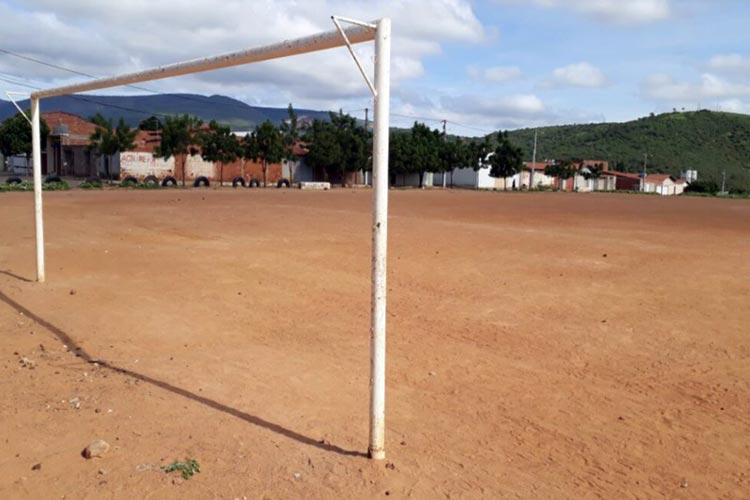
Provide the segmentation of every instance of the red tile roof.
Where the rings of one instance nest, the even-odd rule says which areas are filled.
[[[56,127],[59,129],[61,125],[67,128],[66,135],[59,136],[63,145],[78,146],[86,146],[90,144],[90,136],[95,132],[96,126],[91,122],[77,115],[64,112],[51,112],[49,113],[42,113],[42,117],[46,122],[50,129],[50,135],[55,137]]]

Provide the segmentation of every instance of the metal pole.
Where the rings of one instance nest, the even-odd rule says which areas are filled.
[[[537,142],[538,130],[535,130],[534,143],[533,153],[532,160],[532,166],[530,174],[530,178],[529,189],[532,190],[534,189],[534,179],[536,163],[537,149]]]
[[[372,317],[371,334],[370,427],[368,452],[371,459],[381,460],[385,458],[384,438],[385,416],[386,320],[386,265],[388,209],[388,166],[389,144],[391,22],[389,18],[383,18],[378,22],[375,43],[376,54],[375,69],[375,81],[376,95],[374,99],[373,192],[372,261],[372,292],[371,297]]]
[[[34,187],[35,224],[36,242],[37,282],[45,282],[44,242],[43,225],[42,196],[41,159],[41,140],[40,121],[39,98],[31,98],[32,144],[32,152]]]

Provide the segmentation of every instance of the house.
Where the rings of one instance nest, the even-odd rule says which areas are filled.
[[[615,189],[618,190],[637,191],[641,189],[641,177],[639,174],[605,170],[606,174],[615,178]]]
[[[683,179],[679,179],[667,174],[652,174],[646,176],[643,181],[643,191],[646,192],[655,193],[666,196],[683,194],[687,186],[687,181]]]
[[[549,188],[554,188],[557,184],[557,180],[555,177],[549,176],[545,173],[546,168],[553,163],[549,161],[540,163],[538,162],[533,164],[530,162],[524,162],[524,170],[515,176],[513,177],[518,177],[518,183],[525,189],[536,189],[548,187]],[[532,171],[533,173],[533,187],[532,184]]]

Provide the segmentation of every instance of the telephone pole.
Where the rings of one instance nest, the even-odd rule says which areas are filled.
[[[726,171],[725,169],[722,173],[722,178],[721,195],[725,195],[729,193],[726,192]]]
[[[443,135],[443,141],[447,141],[447,120],[443,119],[442,121]],[[447,185],[446,179],[447,177],[447,171],[442,172],[442,180],[443,188],[445,189]]]
[[[537,153],[537,149],[538,129],[536,129],[534,137],[534,144],[530,177],[529,188],[530,190],[534,189],[534,181],[536,162]]]
[[[365,131],[367,131],[369,127],[369,108],[365,108],[365,114],[364,127]]]
[[[646,189],[646,182],[647,168],[648,154],[644,152],[644,159],[643,170],[641,178],[641,191],[645,191]]]

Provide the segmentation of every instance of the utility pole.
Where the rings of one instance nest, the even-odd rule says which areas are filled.
[[[722,181],[721,192],[720,194],[724,195],[728,194],[726,191],[726,171],[725,169],[722,173]]]
[[[365,108],[365,114],[364,127],[365,131],[367,131],[369,127],[369,108]]]
[[[532,159],[532,164],[530,173],[530,177],[529,188],[530,190],[534,189],[534,181],[536,162],[537,153],[537,149],[538,129],[536,129],[534,137],[534,143]]]
[[[643,170],[641,178],[641,191],[645,191],[646,189],[646,182],[647,168],[648,154],[644,152],[644,159]]]
[[[445,120],[442,120],[443,134],[443,141],[447,141],[447,120],[443,119]],[[444,171],[442,175],[442,180],[443,188],[445,189],[447,185],[446,179],[447,177],[447,171]]]

